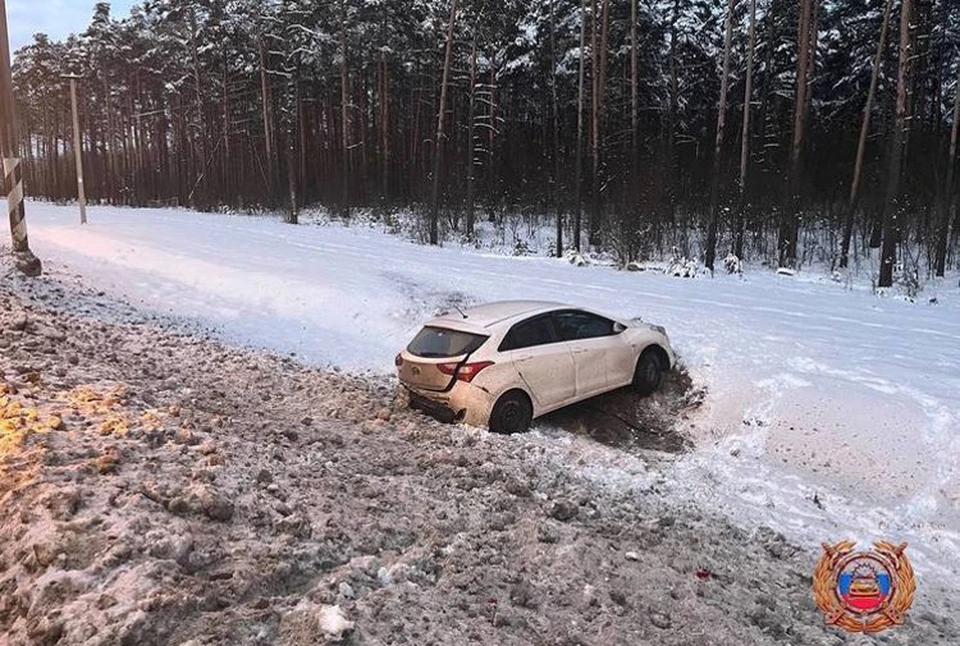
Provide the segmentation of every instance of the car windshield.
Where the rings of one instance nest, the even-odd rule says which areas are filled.
[[[427,326],[421,330],[409,345],[407,349],[413,355],[424,358],[442,358],[457,357],[469,354],[481,347],[488,337],[471,333],[437,327]]]

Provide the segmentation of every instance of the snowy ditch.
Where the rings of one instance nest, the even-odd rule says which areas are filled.
[[[511,298],[551,299],[579,304],[624,317],[640,316],[666,326],[696,386],[707,389],[706,398],[683,424],[694,448],[677,456],[642,459],[580,435],[556,430],[565,421],[546,420],[526,439],[593,479],[643,492],[655,491],[678,504],[720,512],[745,526],[767,525],[813,549],[829,540],[906,540],[920,575],[955,581],[960,571],[960,302],[955,290],[936,289],[937,304],[875,297],[867,287],[846,288],[812,269],[791,278],[757,270],[740,277],[690,280],[572,265],[554,259],[504,256],[418,246],[370,229],[306,225],[294,228],[269,219],[153,210],[91,209],[91,225],[80,229],[73,209],[33,203],[29,210],[31,239],[38,254],[53,266],[83,275],[85,283],[146,309],[214,328],[224,340],[297,356],[301,361],[379,377],[390,372],[392,358],[426,316],[445,306]]]

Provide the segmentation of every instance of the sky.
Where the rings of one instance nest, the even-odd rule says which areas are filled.
[[[40,32],[46,33],[53,39],[60,39],[71,33],[76,33],[85,30],[93,14],[93,8],[98,0],[6,0],[10,38],[10,45],[12,52],[32,41],[33,34]],[[113,0],[111,3],[113,16],[125,16],[135,0]]]

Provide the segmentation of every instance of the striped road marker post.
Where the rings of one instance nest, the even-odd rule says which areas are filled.
[[[41,263],[32,253],[29,248],[25,216],[24,196],[22,175],[21,160],[16,158],[3,157],[4,186],[7,197],[7,206],[11,231],[13,252],[18,257],[17,266],[21,271],[29,276],[39,276],[42,270]]]
[[[4,189],[7,199],[12,241],[12,249],[16,268],[22,273],[31,277],[39,276],[42,271],[41,261],[29,250],[25,218],[24,195],[21,164],[18,151],[17,119],[15,113],[5,0],[0,0],[0,149],[3,163]]]
[[[3,158],[3,168],[5,181],[4,185],[7,199],[13,247],[14,252],[22,252],[29,249],[25,218],[25,211],[23,203],[23,193],[21,160],[17,158]]]

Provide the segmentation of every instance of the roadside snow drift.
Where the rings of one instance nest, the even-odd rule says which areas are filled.
[[[153,311],[186,318],[215,328],[225,339],[297,356],[304,361],[360,372],[389,373],[395,355],[428,316],[445,307],[501,299],[550,299],[588,306],[622,317],[639,316],[665,326],[696,382],[708,390],[707,403],[688,429],[698,448],[665,467],[658,488],[684,503],[717,509],[746,524],[766,523],[813,547],[823,541],[843,538],[907,540],[920,575],[955,578],[960,570],[960,298],[945,288],[934,303],[878,298],[867,289],[847,289],[819,275],[778,276],[758,269],[741,277],[678,279],[655,272],[627,273],[600,267],[576,267],[557,259],[498,256],[419,246],[371,229],[313,225],[289,226],[273,219],[157,210],[91,209],[90,225],[80,228],[75,209],[33,203],[28,210],[31,239],[37,255],[79,273],[94,286]],[[629,480],[637,476],[590,442],[541,426],[530,442],[570,442],[571,466],[581,459],[600,478]]]

